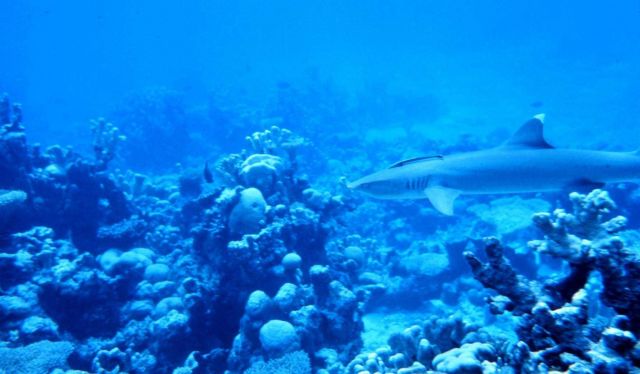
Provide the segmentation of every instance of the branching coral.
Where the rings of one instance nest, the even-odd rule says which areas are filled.
[[[0,99],[0,125],[4,125],[10,123],[11,121],[11,105],[9,97],[7,93],[2,94],[2,99]]]
[[[606,191],[595,190],[586,195],[575,193],[571,193],[572,212],[568,213],[563,210],[557,210],[551,215],[547,213],[539,213],[534,216],[534,222],[545,235],[545,239],[529,242],[530,247],[541,252],[567,261],[572,267],[572,273],[568,278],[587,280],[584,275],[580,276],[575,273],[587,274],[595,269],[602,275],[604,290],[601,296],[603,302],[621,314],[627,315],[631,321],[632,331],[640,333],[640,257],[626,248],[622,239],[616,235],[623,231],[626,225],[626,218],[622,216],[610,217],[611,212],[616,206]],[[563,286],[570,286],[573,291],[585,286],[580,281],[569,284],[564,281]],[[563,294],[568,294],[563,289]]]
[[[561,368],[567,368],[570,364],[566,359],[567,354],[576,357],[576,361],[587,359],[586,353],[591,343],[587,337],[588,313],[588,293],[582,289],[578,290],[569,301],[565,302],[558,292],[553,292],[552,286],[548,285],[544,292],[538,289],[536,283],[527,281],[515,272],[503,255],[500,242],[494,238],[486,238],[485,243],[485,251],[490,262],[482,264],[473,253],[466,252],[465,256],[476,278],[486,287],[496,290],[500,295],[487,298],[492,313],[499,314],[509,310],[520,317],[516,331],[521,341],[533,352],[527,366],[529,371],[538,365]],[[515,368],[522,368],[523,361],[509,359],[509,352],[505,350],[504,354]]]
[[[98,120],[93,120],[91,129],[93,134],[93,140],[92,144],[96,160],[99,168],[102,169],[106,169],[109,162],[115,158],[118,144],[126,139],[126,136],[122,135],[117,127],[103,118],[96,119]]]
[[[534,215],[533,220],[535,224],[546,236],[546,240],[535,240],[528,243],[530,247],[540,252],[565,260],[571,264],[583,264],[592,260],[594,255],[593,248],[597,246],[600,240],[606,239],[610,235],[620,232],[626,224],[626,218],[620,216],[607,220],[606,218],[615,207],[615,203],[610,198],[606,191],[596,190],[587,195],[572,193],[570,197],[573,207],[573,212],[569,213],[562,209],[555,210],[553,214],[545,213],[538,213]]]
[[[412,326],[399,333],[392,334],[388,340],[388,346],[381,347],[374,352],[366,352],[359,355],[348,364],[346,372],[350,374],[357,374],[365,372],[396,373],[401,374],[426,373],[428,369],[437,368],[444,372],[454,373],[459,366],[454,365],[454,361],[458,361],[460,355],[474,358],[467,361],[469,365],[479,366],[481,362],[475,359],[474,344],[468,345],[463,343],[473,343],[473,333],[478,330],[478,326],[466,323],[458,316],[452,316],[448,318],[438,318],[434,316],[419,324]],[[491,357],[483,354],[478,354],[478,359],[495,359],[495,352]],[[483,346],[482,351],[486,350]]]
[[[4,93],[0,102],[0,126],[4,126],[7,131],[12,132],[19,132],[24,130],[24,127],[22,125],[23,114],[21,105],[17,103],[12,104],[9,98],[8,94]]]
[[[486,287],[494,289],[500,294],[508,297],[510,301],[507,305],[499,298],[491,298],[492,311],[497,312],[502,312],[505,308],[508,310],[513,310],[515,314],[521,314],[530,310],[536,302],[536,297],[530,286],[523,277],[517,274],[503,255],[503,250],[500,242],[495,238],[487,238],[485,241],[485,252],[489,260],[487,264],[482,264],[478,258],[471,252],[465,252],[464,254],[470,266],[475,278],[477,279]]]
[[[640,258],[625,247],[623,240],[618,236],[626,226],[626,219],[621,216],[609,218],[615,205],[606,191],[595,190],[586,195],[571,193],[572,212],[567,212],[559,208],[552,213],[539,213],[534,216],[534,222],[545,235],[545,239],[528,242],[531,248],[568,262],[570,273],[560,280],[551,279],[539,290],[535,282],[527,282],[515,272],[503,256],[500,243],[494,238],[485,239],[485,251],[490,262],[483,264],[470,252],[464,253],[475,277],[484,285],[497,291],[501,296],[489,298],[494,313],[502,313],[505,309],[510,310],[521,317],[517,331],[519,338],[533,351],[531,364],[563,369],[595,366],[607,372],[621,368],[628,371],[628,363],[624,363],[635,340],[632,334],[640,331]],[[591,326],[588,311],[588,279],[595,270],[601,275],[604,288],[600,296],[604,304],[611,307],[628,321],[615,331]],[[601,334],[604,342],[599,346],[625,346],[625,349],[604,348],[592,350]],[[603,360],[602,350],[618,356],[621,360]],[[497,308],[497,301],[505,297],[507,308]],[[618,340],[631,342],[617,344]]]
[[[223,180],[232,185],[237,184],[242,184],[242,179],[240,175],[241,171],[243,167],[243,157],[239,154],[232,154],[224,157],[216,162],[215,167],[216,171],[222,176]]]
[[[30,150],[26,138],[22,124],[22,112],[21,107],[17,104],[11,104],[6,94],[0,103],[0,145],[0,188],[22,189],[28,190],[29,184],[27,175],[31,170]]]
[[[287,129],[282,129],[277,126],[273,126],[269,129],[262,132],[256,132],[246,138],[255,153],[270,154],[280,156],[289,156],[292,160],[295,155],[295,150],[301,146],[307,145],[308,141]]]

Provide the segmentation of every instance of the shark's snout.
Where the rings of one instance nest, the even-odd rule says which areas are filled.
[[[347,183],[346,187],[352,190],[362,190],[367,184],[367,182],[370,182],[370,176],[366,176],[357,179],[353,181]]]
[[[356,189],[359,185],[358,181],[353,181],[355,182],[350,182],[346,184],[347,188],[352,189]]]

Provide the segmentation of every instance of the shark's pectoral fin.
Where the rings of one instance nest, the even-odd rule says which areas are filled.
[[[579,179],[572,182],[565,186],[565,189],[570,192],[576,192],[585,193],[590,192],[595,189],[600,189],[604,187],[606,183],[591,180],[587,179]]]
[[[461,192],[457,190],[439,186],[432,187],[428,187],[424,192],[430,201],[434,208],[443,214],[451,216],[454,214],[454,203],[457,197],[460,196]]]

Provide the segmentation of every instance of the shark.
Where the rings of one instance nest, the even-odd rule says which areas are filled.
[[[544,114],[538,114],[526,122],[502,145],[490,149],[447,155],[423,156],[397,162],[385,169],[366,176],[347,184],[348,188],[382,199],[428,199],[436,210],[446,215],[454,215],[454,203],[460,195],[502,194],[556,191],[570,189],[576,191],[599,188],[608,183],[631,182],[640,183],[640,150],[629,152],[619,152],[557,148],[548,143],[544,136]]]

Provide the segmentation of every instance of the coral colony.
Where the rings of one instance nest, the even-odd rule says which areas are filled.
[[[181,144],[183,115],[169,96],[162,104],[152,105],[153,97],[133,102],[119,125],[100,118],[92,123],[93,158],[59,145],[44,149],[27,141],[22,109],[4,96],[0,107],[0,373],[278,373],[363,374],[386,373],[622,373],[640,371],[640,238],[637,218],[628,215],[640,208],[637,192],[629,184],[611,189],[538,195],[513,195],[461,199],[457,217],[443,217],[423,203],[379,203],[347,188],[346,181],[312,175],[314,160],[304,155],[316,142],[279,126],[265,125],[266,131],[229,136],[247,139],[245,146],[208,162],[182,169],[169,173],[141,174],[113,166],[121,153],[179,159],[187,151]],[[334,173],[353,179],[352,173],[377,166],[349,156],[348,148],[335,139]],[[157,122],[131,121],[131,117],[150,118],[153,110]],[[462,152],[469,147],[465,142],[446,146]],[[170,148],[153,146],[173,138]],[[624,200],[624,207],[619,209],[612,198]]]

